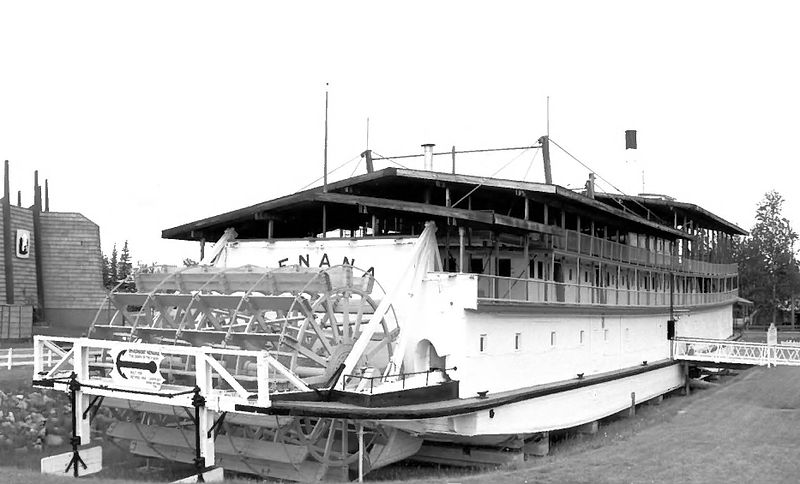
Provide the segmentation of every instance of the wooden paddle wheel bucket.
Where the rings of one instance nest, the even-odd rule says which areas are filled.
[[[197,266],[170,273],[138,273],[135,277],[136,292],[112,291],[89,329],[89,338],[148,343],[267,351],[309,388],[327,388],[385,294],[371,274],[349,266],[337,266],[325,270],[292,266],[277,269],[248,266],[233,269]],[[230,470],[267,477],[300,481],[326,479],[347,480],[358,467],[357,422],[347,420],[304,417],[248,416],[232,413],[218,420],[215,444],[218,465]],[[106,434],[118,441],[127,442],[133,454],[181,462],[192,462],[194,428],[189,414],[181,408],[108,398],[104,405],[112,407],[119,417]],[[372,424],[363,427],[365,471],[414,455],[422,441],[395,429]],[[399,330],[394,310],[387,311],[357,366],[383,372],[390,359]],[[167,382],[181,383],[194,368],[190,358],[171,357],[162,361],[160,370]],[[256,383],[256,362],[241,357],[222,357],[220,363],[240,381]],[[270,395],[297,389],[286,377],[270,375]],[[110,313],[107,324],[100,319]]]

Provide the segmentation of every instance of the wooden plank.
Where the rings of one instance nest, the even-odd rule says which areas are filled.
[[[72,451],[41,459],[41,473],[48,474],[74,476],[72,468],[67,471],[67,467],[73,456]],[[79,450],[79,455],[86,465],[86,470],[78,463],[78,477],[99,472],[102,468],[102,446],[97,446],[91,448]]]
[[[255,458],[251,459],[243,459],[239,456],[232,456],[215,453],[215,464],[231,471],[241,472],[251,474],[255,472],[261,475],[279,479],[303,482],[318,482],[325,470],[320,463],[308,460],[298,464],[289,464]],[[192,463],[194,458],[194,453],[191,449],[173,447],[156,444],[147,444],[140,441],[132,441],[130,448],[131,453],[142,456],[158,458],[162,459],[166,457],[170,460],[179,462]]]
[[[241,456],[246,458],[263,459],[276,462],[299,464],[308,458],[308,450],[306,446],[262,440],[257,440],[238,437],[232,437],[223,434],[218,436],[215,441],[215,455]],[[188,426],[184,429],[155,426],[118,421],[112,423],[107,430],[107,436],[121,439],[188,449],[186,439],[193,443],[194,433],[194,426]]]

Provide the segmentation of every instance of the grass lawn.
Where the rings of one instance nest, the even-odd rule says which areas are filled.
[[[793,451],[800,443],[800,369],[791,367],[767,368],[758,367],[745,371],[714,389],[696,391],[688,398],[674,396],[659,406],[643,407],[635,419],[618,421],[601,428],[597,435],[555,452],[551,456],[527,462],[518,469],[478,474],[467,477],[437,479],[431,482],[492,483],[712,483],[753,482],[764,483],[799,482],[800,462]]]
[[[708,390],[695,390],[690,397],[673,396],[657,406],[640,406],[632,419],[622,418],[602,423],[597,435],[568,437],[551,447],[551,456],[534,458],[514,469],[502,469],[488,472],[455,470],[404,464],[394,466],[375,476],[367,476],[367,480],[402,478],[404,482],[515,483],[636,483],[797,482],[800,475],[800,463],[793,451],[800,443],[800,369],[789,367],[759,368],[743,371],[735,377],[723,377],[721,385]],[[48,478],[34,471],[0,466],[0,483],[68,482],[68,478]],[[130,464],[111,474],[113,478],[127,477],[138,472]],[[107,465],[118,465],[127,458],[122,453],[104,458]],[[117,480],[105,476],[91,482],[133,483],[142,481]],[[3,455],[0,459],[8,464],[15,456]]]

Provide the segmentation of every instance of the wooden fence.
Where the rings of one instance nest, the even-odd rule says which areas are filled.
[[[19,339],[28,339],[32,337],[33,307],[29,305],[0,305],[0,340]]]

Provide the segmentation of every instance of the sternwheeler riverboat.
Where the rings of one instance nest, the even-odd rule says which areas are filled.
[[[278,370],[269,377],[269,406],[242,400],[215,429],[216,462],[227,469],[279,478],[301,480],[345,478],[407,458],[454,464],[496,463],[546,451],[549,431],[595,425],[598,420],[681,387],[687,377],[669,353],[673,336],[725,339],[733,334],[732,310],[738,293],[737,267],[731,257],[733,240],[747,232],[703,208],[664,196],[597,193],[592,178],[580,192],[551,183],[547,136],[534,147],[544,153],[545,184],[435,171],[433,145],[424,145],[425,170],[391,167],[374,171],[372,154],[365,151],[367,173],[162,231],[163,238],[199,241],[204,252],[201,265],[185,268],[159,268],[136,275],[136,293],[113,292],[107,301],[115,316],[93,322],[88,338],[142,344],[216,348],[221,351],[266,351]],[[194,458],[190,420],[164,403],[132,402],[118,396],[104,402],[124,415],[109,428],[108,436],[128,443],[135,454],[189,462]],[[246,391],[259,383],[255,360],[229,355],[217,359]],[[177,384],[194,367],[187,357],[171,356],[158,364],[166,383]],[[207,251],[206,241],[218,241]]]

